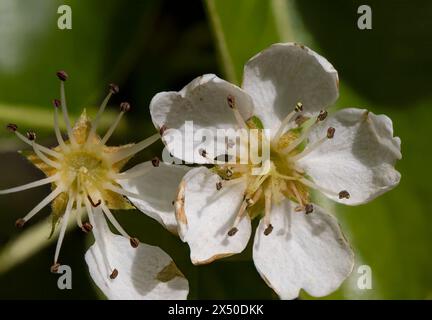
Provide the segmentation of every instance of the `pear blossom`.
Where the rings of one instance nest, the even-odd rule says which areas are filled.
[[[160,248],[142,243],[135,237],[129,235],[114,217],[112,210],[139,209],[171,230],[175,229],[176,223],[172,206],[165,205],[163,197],[175,198],[176,186],[187,171],[186,167],[168,166],[156,159],[139,164],[131,169],[120,172],[130,158],[159,139],[160,135],[156,134],[138,143],[115,147],[105,145],[123,116],[130,108],[130,104],[126,102],[121,103],[120,112],[112,125],[102,137],[97,136],[98,124],[111,96],[119,91],[118,87],[112,84],[94,119],[90,120],[84,111],[73,127],[68,114],[65,93],[65,83],[68,77],[64,71],[60,71],[56,74],[60,81],[60,100],[54,99],[54,129],[58,144],[55,148],[44,147],[36,142],[36,134],[30,130],[25,134],[20,133],[16,124],[10,124],[6,127],[21,140],[32,147],[32,152],[25,152],[26,157],[48,177],[17,187],[0,191],[0,194],[8,194],[50,184],[53,191],[26,215],[16,221],[16,226],[22,228],[29,220],[50,203],[52,203],[52,219],[53,231],[58,226],[60,230],[51,270],[55,274],[60,266],[60,251],[69,220],[74,216],[77,224],[83,231],[93,233],[95,241],[85,254],[90,274],[97,285],[109,299],[185,299],[188,294],[188,282],[168,255]],[[59,111],[60,107],[66,125],[68,139],[64,139],[59,128]],[[108,220],[120,235],[112,233],[106,220]],[[153,192],[146,192],[151,188],[157,188],[160,195]],[[90,221],[83,221],[85,213]]]
[[[210,165],[195,167],[185,175],[179,187],[175,204],[179,235],[189,245],[191,261],[197,266],[244,251],[252,233],[251,219],[261,219],[255,232],[253,251],[254,264],[262,278],[283,300],[296,298],[302,288],[313,296],[325,296],[336,290],[352,271],[354,263],[354,254],[335,217],[314,202],[312,195],[317,192],[337,202],[347,205],[364,204],[396,186],[402,177],[394,167],[396,160],[401,159],[400,139],[393,136],[392,122],[386,115],[377,115],[364,109],[348,108],[329,114],[327,110],[338,98],[339,81],[337,71],[326,59],[305,46],[292,43],[272,45],[249,60],[245,66],[242,87],[238,87],[211,74],[199,77],[178,92],[163,92],[156,95],[150,105],[153,122],[163,133],[162,139],[173,156],[188,161]],[[218,141],[212,150],[202,150],[201,140],[193,141],[185,151],[174,134],[185,130],[185,121],[193,120],[194,128],[215,132],[219,129],[238,128],[253,128],[266,129],[257,139],[269,146],[269,158],[265,159],[268,170],[258,175],[252,173],[253,169],[264,164],[242,163],[222,163],[213,161],[230,148],[229,143],[223,149]],[[248,141],[250,147],[259,141]]]

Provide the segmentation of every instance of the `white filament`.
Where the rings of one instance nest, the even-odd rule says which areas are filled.
[[[62,189],[64,188],[58,187],[53,191],[45,198],[35,207],[22,219],[26,222],[32,218],[35,215],[52,201],[61,193],[65,190]]]
[[[60,251],[63,241],[68,223],[69,218],[74,202],[74,198],[70,197],[73,195],[72,194],[70,191],[68,201],[65,211],[65,212],[62,218],[61,227],[59,235],[57,242],[56,247],[54,258],[54,264],[56,264],[57,263]]]
[[[0,195],[18,192],[22,191],[41,186],[48,184],[49,184],[55,181],[59,178],[59,174],[55,174],[55,175],[36,181],[27,184],[12,188],[4,190],[0,190]]]

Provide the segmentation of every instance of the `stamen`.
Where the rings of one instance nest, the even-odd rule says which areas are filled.
[[[40,150],[50,156],[60,159],[62,158],[62,155],[59,153],[55,151],[38,144],[35,141],[34,143],[38,148]],[[19,132],[18,131],[14,131],[17,137],[25,143],[31,146],[33,145],[32,141],[31,141],[26,137]]]
[[[272,206],[272,191],[270,188],[266,188],[264,192],[265,208],[264,224],[267,226],[264,232],[264,235],[268,235],[272,232],[273,228],[273,227],[270,222],[270,217]]]
[[[16,220],[15,225],[18,228],[23,228],[26,222],[24,219],[20,218]]]
[[[222,182],[220,181],[216,183],[216,188],[218,191],[222,189]]]
[[[138,247],[140,242],[139,241],[137,238],[130,238],[130,243],[133,248],[137,248]]]
[[[160,159],[158,157],[154,157],[151,161],[151,162],[154,168],[155,167],[159,167],[160,163]]]
[[[59,174],[55,174],[55,175],[36,181],[20,186],[8,189],[2,190],[0,190],[0,195],[18,192],[22,191],[41,186],[52,183],[57,180],[59,179]]]
[[[339,199],[349,199],[350,197],[350,195],[348,191],[344,190],[342,191],[340,191],[338,195],[339,197]]]
[[[314,209],[312,204],[306,204],[304,208],[306,214],[308,214],[312,213]]]
[[[290,186],[300,206],[303,206],[303,201],[299,192],[297,188],[294,183],[290,183]]]
[[[306,186],[310,188],[314,189],[323,193],[326,193],[334,196],[338,196],[338,193],[317,185],[314,183],[304,178],[302,178],[298,180]]]
[[[336,129],[332,127],[329,127],[327,131],[327,137],[328,139],[332,139],[334,137],[335,131]]]
[[[286,148],[283,151],[284,154],[288,154],[292,151],[299,145],[308,137],[310,132],[314,126],[315,125],[311,125],[305,130],[304,131],[301,136],[294,141]],[[317,123],[324,120],[327,116],[327,111],[321,111],[317,117],[315,124],[316,123]]]
[[[107,206],[103,203],[102,202],[101,207],[103,212],[114,227],[121,235],[127,238],[132,239],[132,237],[128,235],[128,234],[122,227],[115,218],[112,213]]]
[[[116,269],[114,269],[110,275],[110,279],[114,280],[115,279],[117,278],[118,274],[118,270]]]
[[[264,231],[264,235],[267,236],[273,231],[273,227],[272,224],[269,224]]]
[[[100,199],[95,203],[91,197],[89,196],[91,195],[87,195],[87,199],[88,199],[92,206],[92,207],[96,208],[101,205],[102,201]]]
[[[57,242],[55,254],[54,259],[54,264],[57,264],[62,243],[64,239],[65,234],[67,225],[68,225],[69,216],[71,212],[73,204],[74,204],[75,200],[72,196],[72,195],[71,191],[69,194],[69,198],[65,211],[63,218],[62,216],[61,228]]]
[[[110,84],[110,88],[109,92],[103,101],[99,109],[97,114],[91,124],[91,129],[89,134],[87,138],[86,144],[88,144],[93,138],[95,134],[101,117],[106,107],[111,96],[119,91],[118,87],[114,84]]]
[[[61,263],[57,263],[53,264],[50,268],[50,272],[52,273],[56,273],[54,274],[58,273],[58,270],[61,265],[59,264]]]
[[[59,78],[60,82],[60,93],[62,110],[64,121],[66,125],[68,136],[71,143],[75,146],[77,145],[75,138],[73,134],[72,127],[71,125],[67,107],[66,99],[64,82],[67,80],[68,76],[64,71],[60,71],[56,73],[58,78]]]
[[[48,165],[57,169],[61,168],[60,167],[60,164],[50,159],[42,153],[38,146],[34,141],[36,137],[35,133],[33,132],[28,132],[27,135],[28,138],[31,142],[31,144],[36,155],[44,162]]]
[[[228,233],[228,236],[232,237],[233,236],[238,232],[238,228],[237,227],[233,227],[228,231],[227,235]]]
[[[58,109],[61,105],[61,104],[60,100],[56,99],[53,100],[53,105],[55,106],[54,111],[54,127],[55,133],[59,146],[64,150],[68,150],[69,148],[65,143],[60,131],[58,117]]]
[[[91,225],[89,222],[84,222],[86,223],[83,223],[81,228],[83,232],[88,233],[92,231],[93,229],[92,223]]]
[[[114,122],[109,129],[103,138],[100,143],[103,145],[105,145],[109,138],[110,138],[117,127],[124,114],[130,110],[130,106],[129,103],[125,102],[124,102],[120,104],[120,109],[121,111]]]
[[[8,124],[6,127],[8,131],[9,131],[13,133],[17,131],[18,127],[16,124]]]
[[[324,110],[320,111],[320,112],[317,118],[317,121],[323,121],[327,118],[328,112]]]
[[[307,148],[300,153],[290,158],[293,162],[297,161],[302,158],[309,154],[320,146],[328,139],[333,139],[335,132],[335,128],[331,127],[329,127],[327,131],[326,137],[324,137],[318,140],[306,147]]]
[[[262,188],[259,188],[252,197],[247,197],[246,195],[240,207],[232,227],[228,232],[228,236],[233,236],[237,233],[238,229],[237,227],[243,217],[245,213],[247,208],[253,205],[258,201],[261,196],[262,192]]]
[[[159,134],[156,134],[136,144],[125,149],[123,149],[116,153],[112,155],[109,159],[112,164],[113,164],[131,156],[135,155],[137,153],[146,148],[158,140],[159,140],[160,136]]]
[[[303,106],[301,102],[298,102],[295,107],[293,111],[292,111],[284,118],[279,127],[277,131],[273,140],[274,141],[278,141],[279,139],[283,134],[286,127],[295,115],[300,112],[303,111]]]
[[[114,274],[114,273],[118,274],[118,273],[117,269],[113,269],[110,264],[105,248],[106,247],[105,240],[103,237],[101,237],[99,232],[93,232],[93,234],[95,238],[95,244],[98,248],[100,251],[104,261],[105,267],[107,268],[107,272],[111,279],[114,279],[117,275],[113,278],[110,276]],[[85,204],[90,222],[91,226],[96,226],[91,205],[89,200],[85,197]],[[97,209],[95,210],[101,210],[99,209],[101,208]]]
[[[234,222],[233,225],[233,226],[228,232],[228,236],[234,236],[237,232],[238,231],[237,226],[242,218],[247,207],[248,206],[246,200],[244,200],[241,205]]]
[[[59,195],[64,191],[62,187],[58,187],[53,191],[45,198],[35,207],[24,217],[20,219],[19,227],[21,227],[35,215],[52,201]]]
[[[238,124],[241,128],[247,129],[248,127],[245,121],[242,117],[237,107],[236,106],[236,101],[234,96],[230,95],[228,95],[227,98],[227,102],[229,106],[233,111],[235,118]]]

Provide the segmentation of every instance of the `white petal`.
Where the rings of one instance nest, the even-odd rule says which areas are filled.
[[[181,165],[170,165],[160,162],[158,167],[150,166],[149,171],[141,176],[128,179],[123,179],[116,181],[127,191],[141,196],[138,198],[128,197],[131,202],[141,211],[158,221],[173,233],[177,233],[177,224],[175,216],[175,212],[173,202],[176,197],[178,187],[183,177],[191,168]],[[132,174],[150,165],[149,162],[140,164],[125,172],[125,174]]]
[[[300,289],[303,289],[313,296],[319,297],[327,295],[336,290],[351,272],[354,264],[354,258],[352,250],[343,235],[335,218],[314,204],[314,211],[307,215],[302,212],[293,211],[294,206],[290,201],[285,200],[278,205],[274,205],[271,214],[271,222],[274,228],[270,234],[265,237],[264,232],[266,227],[262,219],[256,231],[253,252],[253,257],[255,265],[260,274],[270,287],[274,289],[281,299],[293,299],[298,297]]]
[[[190,126],[186,125],[185,121],[193,121],[193,130],[196,135],[199,129],[208,130],[216,137],[216,129],[235,129],[237,125],[234,114],[227,102],[228,95],[235,96],[237,109],[245,120],[252,116],[252,100],[242,89],[211,74],[207,74],[194,80],[179,92],[161,92],[152,99],[150,106],[150,111],[154,125],[158,128],[166,127],[162,139],[173,156],[191,163],[210,163],[208,159],[201,157],[198,149],[204,148],[211,159],[223,153],[226,148],[224,141],[215,142],[214,147],[208,145],[214,143],[213,138],[206,145],[202,143],[202,137],[191,135],[186,132]],[[204,131],[201,132],[207,135]]]
[[[180,206],[177,211],[177,218],[179,225],[179,234],[183,241],[188,243],[191,251],[191,259],[194,264],[200,264],[209,263],[217,259],[232,255],[243,251],[247,244],[251,234],[251,224],[249,216],[246,214],[240,221],[237,227],[238,231],[235,235],[231,237],[227,235],[233,224],[242,201],[246,185],[244,181],[231,185],[226,185],[220,190],[216,190],[216,183],[220,181],[220,178],[207,168],[201,167],[192,170],[185,175],[184,182],[180,187],[180,192],[184,197],[184,205]]]
[[[328,190],[325,194],[332,199],[343,203],[352,205],[364,203],[395,187],[400,182],[400,173],[393,168],[397,159],[401,159],[400,146],[400,139],[393,136],[392,122],[386,115],[376,115],[368,111],[354,108],[349,108],[337,112],[321,124],[312,130],[309,138],[312,143],[325,136],[328,128],[333,126],[336,130],[333,139],[326,141],[318,148],[302,159],[298,163],[314,181],[318,185]],[[338,193],[343,190],[349,191],[350,199],[339,200]]]
[[[298,102],[303,103],[304,114],[309,116],[327,108],[335,102],[338,97],[338,77],[337,72],[327,60],[308,48],[294,43],[286,43],[284,44],[275,44],[255,56],[248,61],[245,67],[242,87],[252,97],[255,108],[255,113],[262,121],[265,128],[271,129],[274,134],[284,118],[292,111]]]
[[[145,300],[186,299],[188,294],[188,282],[176,267],[170,257],[160,248],[141,243],[137,248],[132,248],[128,239],[111,232],[101,212],[97,210],[94,215],[95,223],[93,230],[96,240],[86,253],[85,258],[89,268],[90,275],[100,289],[109,299],[117,300]],[[114,279],[110,279],[109,275],[114,268],[118,270],[118,276]]]

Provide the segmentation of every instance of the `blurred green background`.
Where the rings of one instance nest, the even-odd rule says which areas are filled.
[[[359,275],[356,268],[342,287],[328,298],[347,299],[432,299],[432,246],[431,163],[430,124],[432,116],[432,2],[427,0],[356,1],[352,0],[141,0],[61,0],[0,0],[0,127],[12,122],[24,129],[37,130],[39,141],[51,146],[55,143],[52,127],[51,99],[58,97],[58,83],[54,71],[61,69],[68,71],[67,94],[72,115],[76,117],[84,106],[94,115],[95,108],[106,92],[108,82],[117,82],[122,90],[111,102],[105,125],[116,116],[118,103],[127,99],[133,108],[111,141],[114,145],[137,141],[155,132],[149,117],[148,105],[153,95],[163,90],[178,90],[195,77],[205,73],[215,73],[238,84],[241,80],[243,64],[253,55],[275,42],[294,41],[307,45],[327,58],[340,73],[341,91],[336,107],[357,106],[390,116],[394,121],[395,134],[401,137],[403,158],[396,166],[403,176],[400,186],[369,204],[356,207],[332,206],[356,254],[357,265],[368,264],[373,271],[373,290],[359,290],[356,285]],[[84,259],[84,253],[93,240],[75,227],[67,234],[61,254],[61,262],[70,265],[73,271],[73,290],[57,290],[57,277],[49,272],[55,245],[47,241],[48,233],[46,222],[50,212],[48,207],[29,223],[23,231],[15,229],[14,221],[29,211],[48,191],[48,186],[0,198],[0,299],[84,299],[101,297],[90,279]],[[154,221],[138,211],[128,211],[115,214],[125,228],[144,242],[160,246],[171,255],[190,282],[190,299],[277,299],[256,272],[251,257],[251,245],[242,254],[205,266],[195,267],[190,263],[188,247]],[[0,190],[42,178],[41,174],[15,151],[27,148],[4,130],[0,132]],[[373,30],[357,29],[357,7],[366,3],[372,7]],[[57,9],[62,3],[72,6],[73,30],[59,30]],[[130,165],[160,154],[162,143],[142,153]],[[302,293],[302,299],[311,298]]]

